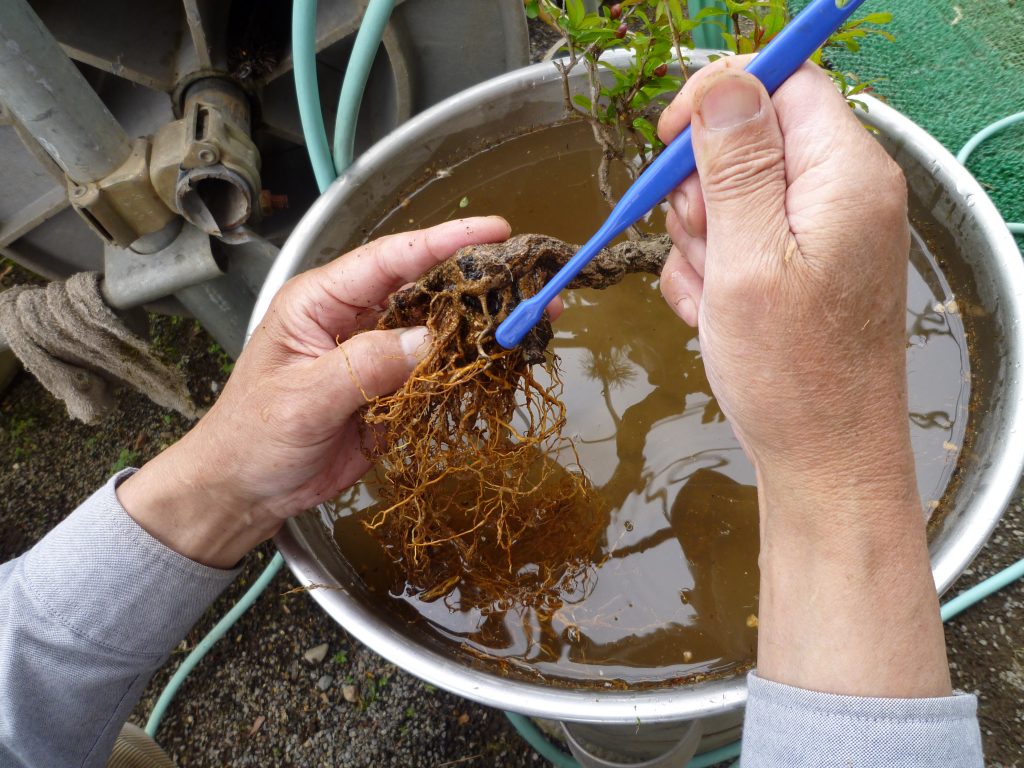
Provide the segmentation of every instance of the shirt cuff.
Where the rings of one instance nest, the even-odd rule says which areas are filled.
[[[762,679],[752,672],[748,676],[748,698],[743,740],[743,767],[811,764],[793,757],[813,755],[815,766],[982,766],[982,752],[979,729],[976,717],[977,701],[973,695],[957,694],[948,697],[903,699],[848,696],[812,691]]]
[[[202,565],[168,548],[148,534],[122,507],[115,493],[116,486],[136,470],[130,468],[115,475],[25,555],[24,573],[34,599],[57,621],[72,632],[100,646],[126,654],[153,657],[165,656],[177,645],[210,604],[237,575],[240,569],[226,571]]]

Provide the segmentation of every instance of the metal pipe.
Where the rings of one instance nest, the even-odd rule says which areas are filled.
[[[126,161],[131,151],[129,137],[25,0],[1,0],[0,5],[0,100],[73,181],[85,184],[105,178]]]
[[[220,277],[224,274],[212,251],[209,235],[187,223],[167,248],[148,255],[142,255],[130,249],[124,249],[108,244],[104,256],[104,276],[101,289],[104,300],[111,308],[122,310],[143,305],[197,284]]]
[[[192,105],[200,103],[209,105],[218,109],[223,115],[231,118],[239,129],[248,134],[251,129],[251,107],[248,98],[243,90],[233,82],[219,77],[209,77],[200,79],[190,84],[185,92],[182,113],[188,114]]]

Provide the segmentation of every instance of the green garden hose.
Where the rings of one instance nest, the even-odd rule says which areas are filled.
[[[692,30],[693,43],[696,48],[702,48],[714,50],[724,50],[728,47],[724,35],[724,31],[719,24],[715,22],[713,17],[705,20]],[[691,19],[704,9],[714,7],[725,9],[727,4],[721,0],[688,0],[688,11]]]
[[[260,596],[283,565],[283,558],[280,553],[276,553],[253,585],[249,588],[239,601],[227,612],[185,658],[161,693],[148,719],[145,730],[150,737],[154,738],[160,723],[168,707],[182,684],[192,670],[214,645],[236,622]]]
[[[356,127],[361,104],[371,68],[396,0],[370,0],[358,31],[346,70],[340,95],[335,124],[333,150],[334,168],[340,176],[353,162]]]
[[[974,135],[964,146],[957,155],[957,161],[966,166],[969,157],[979,145],[992,136],[1015,124],[1024,122],[1024,111],[1009,116],[991,124]],[[1007,222],[1007,226],[1012,234],[1024,235],[1024,223]]]
[[[318,186],[321,192],[325,191],[337,176],[332,160],[323,120],[316,73],[316,36],[317,0],[294,0],[292,24],[292,53],[296,95],[306,147]]]
[[[296,91],[307,149],[320,191],[324,192],[336,176],[328,147],[317,87],[315,50],[316,0],[294,0],[293,17],[293,55]],[[184,680],[218,640],[234,625],[263,592],[283,565],[283,555],[276,553],[253,585],[186,657],[162,691],[148,719],[145,731],[153,739],[160,723]],[[371,0],[367,15],[373,11],[376,19],[384,18],[375,26],[376,42],[368,39],[361,28],[347,68],[342,93],[342,103],[346,103],[344,93],[359,94],[350,113],[338,113],[337,123],[353,127],[345,129],[346,135],[353,136],[359,106],[369,71],[394,0]],[[346,166],[351,162],[351,151]]]
[[[943,622],[948,621],[981,600],[1024,576],[1024,558],[962,593],[941,606],[941,617]]]

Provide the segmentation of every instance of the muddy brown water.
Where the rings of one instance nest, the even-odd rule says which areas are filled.
[[[753,665],[756,648],[758,522],[755,474],[716,404],[703,369],[696,332],[679,321],[659,296],[656,277],[634,276],[606,291],[581,290],[568,293],[552,347],[561,360],[568,416],[566,434],[573,437],[583,467],[610,507],[601,548],[583,588],[565,596],[561,607],[551,613],[525,608],[485,615],[476,609],[460,609],[457,586],[446,598],[425,603],[409,593],[376,542],[362,528],[363,511],[374,503],[369,486],[354,486],[325,516],[341,549],[374,591],[401,615],[504,671],[577,685],[648,685],[734,674]],[[598,155],[585,127],[570,124],[520,137],[441,169],[381,220],[372,237],[468,215],[497,213],[509,220],[515,233],[540,232],[572,242],[586,241],[608,211],[592,178]],[[909,272],[907,331],[911,429],[924,512],[940,509],[966,435],[970,383],[966,335],[955,297],[931,250],[915,229]],[[657,215],[647,225],[658,229]]]

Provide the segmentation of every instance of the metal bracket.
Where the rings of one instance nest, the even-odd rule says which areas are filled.
[[[249,104],[241,89],[216,78],[206,78],[193,83],[188,90],[182,119],[163,126],[154,138],[151,172],[152,185],[166,205],[178,211],[190,222],[210,234],[235,243],[244,239],[239,232],[248,222],[260,219],[260,155],[249,135]]]
[[[68,178],[68,197],[73,207],[104,241],[126,248],[141,237],[160,231],[176,217],[175,212],[166,206],[151,185],[149,169],[149,142],[145,139],[136,139],[132,144],[131,152],[123,164],[110,174],[97,181],[82,185]]]
[[[223,276],[223,272],[213,255],[209,235],[186,223],[176,238],[165,248],[153,254],[141,255],[129,249],[107,244],[105,249],[103,295],[109,305],[120,308],[142,305],[175,293],[188,287]]]

